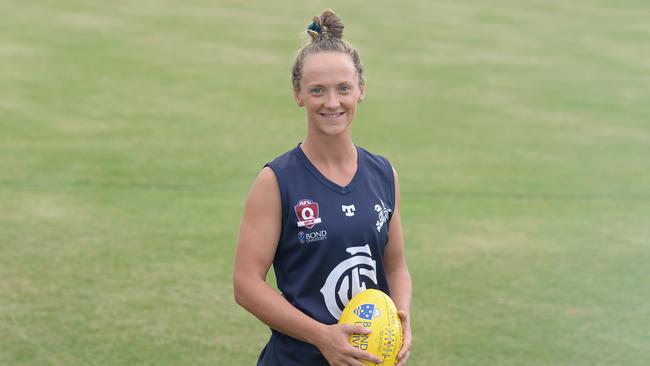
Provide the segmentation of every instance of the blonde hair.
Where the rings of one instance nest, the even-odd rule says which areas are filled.
[[[313,18],[312,22],[308,27],[307,31],[311,38],[311,42],[299,48],[292,67],[292,82],[294,90],[300,90],[300,83],[304,61],[308,55],[316,54],[322,52],[339,52],[349,55],[357,72],[359,79],[359,85],[365,84],[364,69],[359,56],[358,51],[347,42],[342,40],[344,26],[340,18],[330,9],[324,9],[320,15]]]

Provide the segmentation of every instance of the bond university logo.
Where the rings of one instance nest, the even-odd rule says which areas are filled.
[[[294,207],[298,219],[297,226],[300,227],[305,227],[309,229],[313,228],[317,224],[323,222],[319,216],[319,208],[318,203],[313,201],[309,199],[301,199]]]
[[[345,213],[345,216],[350,217],[354,216],[354,213],[356,209],[354,205],[354,204],[350,205],[341,205],[342,211],[343,212]]]
[[[374,208],[375,210],[378,214],[378,219],[376,223],[376,228],[378,232],[380,232],[385,222],[389,221],[389,215],[392,210],[386,207],[383,201],[383,200],[380,199],[381,206],[377,203]]]
[[[319,231],[309,232],[299,231],[297,238],[301,245],[302,244],[311,243],[321,241],[327,239],[327,231],[325,230],[321,230]]]
[[[353,296],[366,289],[368,285],[374,289],[378,283],[376,273],[376,261],[372,259],[372,254],[369,245],[361,246],[347,248],[346,250],[351,256],[338,264],[330,273],[320,291],[322,293],[326,307],[330,313],[335,319],[339,319],[343,309]]]

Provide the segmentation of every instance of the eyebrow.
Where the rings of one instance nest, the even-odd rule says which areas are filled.
[[[308,84],[308,87],[312,88],[313,87],[326,87],[326,85],[324,84],[317,83],[313,84]],[[355,83],[348,81],[344,81],[336,84],[335,84],[336,86],[345,85],[352,85]]]

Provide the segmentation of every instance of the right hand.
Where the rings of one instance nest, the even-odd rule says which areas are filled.
[[[354,347],[348,343],[349,334],[369,334],[370,330],[364,327],[358,325],[342,324],[334,324],[332,325],[326,325],[315,346],[319,349],[331,366],[365,366],[360,360],[367,360],[374,363],[382,363],[382,359],[367,352]]]

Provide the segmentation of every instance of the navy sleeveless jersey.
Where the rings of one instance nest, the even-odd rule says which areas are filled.
[[[299,146],[280,156],[267,165],[274,171],[280,188],[282,211],[282,230],[273,263],[278,287],[288,302],[315,320],[327,324],[336,323],[344,307],[353,295],[367,288],[379,289],[389,294],[383,261],[383,255],[388,239],[388,230],[395,203],[395,189],[393,171],[388,160],[357,147],[358,168],[351,182],[344,188],[329,180],[314,167]],[[316,347],[288,336],[272,329],[271,338],[259,357],[258,365],[271,366],[328,366],[327,362]]]

